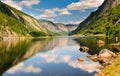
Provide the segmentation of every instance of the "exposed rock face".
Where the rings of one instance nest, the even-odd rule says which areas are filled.
[[[0,35],[1,37],[5,36],[3,37],[8,37],[23,36],[32,36],[34,35],[31,35],[35,33],[36,35],[39,34],[39,36],[44,34],[44,35],[48,35],[49,33],[49,31],[44,27],[39,24],[38,20],[24,13],[23,12],[16,9],[5,4],[0,1]]]
[[[45,26],[48,30],[54,32],[54,33],[59,32],[68,32],[74,30],[77,26],[73,24],[74,25],[66,25],[62,23],[54,23],[51,21],[44,20],[40,20],[38,21],[42,24],[41,25]]]
[[[55,24],[57,27],[56,31],[57,29],[58,31],[56,32],[62,32],[62,31],[66,32],[70,31],[68,29],[64,24],[60,23],[55,23]]]
[[[96,20],[98,20],[103,14],[104,13],[110,8],[114,7],[119,4],[120,4],[120,0],[105,0],[102,5],[98,8],[99,9],[94,12],[90,12],[92,13],[82,22],[81,22],[77,28],[78,29],[76,29],[72,32],[69,34],[76,34],[77,33],[82,29],[86,27],[90,24]]]
[[[58,31],[56,30],[56,26],[52,21],[40,20],[38,21],[40,22],[42,26],[44,26],[49,30],[53,32],[54,32]]]
[[[78,25],[79,24],[66,24],[67,27],[69,31],[72,31],[76,29]]]

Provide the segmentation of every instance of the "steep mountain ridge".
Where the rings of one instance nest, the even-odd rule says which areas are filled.
[[[66,25],[65,27],[65,24],[61,23],[55,23],[55,24],[57,28],[56,30],[59,30],[56,32],[63,32],[61,31],[65,32],[69,32],[69,30]]]
[[[42,26],[46,27],[49,31],[56,32],[58,31],[56,30],[57,28],[55,24],[51,21],[46,20],[42,20],[40,19],[39,21]]]
[[[55,33],[64,32],[68,32],[73,30],[78,26],[73,24],[69,25],[71,24],[66,25],[62,23],[54,23],[51,21],[46,20],[42,20],[40,19],[39,21],[41,24],[42,25],[48,29],[50,31],[54,32]],[[72,26],[71,27],[71,25],[72,25]]]
[[[95,26],[95,21],[97,25],[98,23],[99,25],[99,26],[104,27],[102,26],[97,22],[97,21],[103,18],[104,16],[104,18],[108,18],[107,21],[109,22],[110,21],[109,18],[111,17],[108,17],[112,14],[110,13],[114,10],[111,8],[115,8],[114,9],[118,7],[120,3],[120,0],[105,0],[102,5],[98,8],[99,9],[94,12],[90,12],[92,13],[82,22],[81,22],[77,28],[78,29],[76,29],[69,34],[73,34],[82,33],[84,34],[88,32],[89,33],[91,33],[90,29],[91,30],[95,30],[92,28],[97,28],[97,26],[96,27],[92,27],[94,24]],[[117,13],[119,16],[118,12],[119,14],[119,9],[117,9],[118,13]],[[100,32],[101,34],[101,31],[105,31],[106,30],[101,30]],[[89,29],[89,31],[86,31],[86,29]],[[97,34],[99,31],[98,29]],[[102,19],[101,22],[103,21]],[[106,26],[108,25],[103,25]],[[114,14],[116,14],[115,12]],[[105,23],[104,21],[103,23]],[[118,19],[119,21],[119,18]],[[91,25],[91,28],[90,26]]]
[[[34,36],[32,37],[41,36],[51,35],[53,34],[44,27],[39,24],[39,21],[31,16],[28,15],[16,9],[5,4],[0,1],[0,37],[11,37],[26,36]]]
[[[65,26],[68,28],[69,32],[75,30],[78,26],[80,24],[66,24]]]

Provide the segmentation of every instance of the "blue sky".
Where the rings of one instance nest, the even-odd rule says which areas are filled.
[[[89,15],[91,11],[95,11],[103,2],[105,0],[3,0],[1,1],[11,6],[28,14],[38,19],[43,19],[50,20],[54,22],[64,23],[66,24],[70,23],[74,24],[78,24],[83,20]]]

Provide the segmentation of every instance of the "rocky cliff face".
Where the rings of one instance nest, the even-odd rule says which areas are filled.
[[[54,32],[58,31],[55,29],[57,29],[55,24],[51,21],[43,20],[39,20],[40,24],[45,27],[49,30],[53,32]]]
[[[67,25],[60,23],[54,23],[51,21],[43,20],[39,20],[39,21],[41,24],[42,25],[48,29],[50,31],[54,32],[55,33],[64,32],[68,32],[74,30],[77,26],[73,24],[72,23],[72,27],[69,23],[69,25]]]
[[[78,26],[78,24],[66,24],[65,26],[68,28],[69,32],[75,30]]]
[[[59,23],[55,23],[55,24],[57,28],[56,27],[57,32],[69,32],[69,29],[64,25],[66,24]]]
[[[110,10],[109,12],[107,11],[111,8],[115,8],[114,7],[120,4],[120,0],[105,0],[102,5],[98,8],[99,9],[94,12],[90,12],[92,13],[82,22],[81,22],[77,28],[76,30],[75,28],[75,30],[71,32],[71,34],[75,34],[79,32],[81,30],[85,28],[89,25],[95,21],[99,20],[100,18],[104,13],[109,14],[110,14]]]
[[[42,36],[49,35],[49,31],[44,27],[40,25],[38,20],[18,10],[5,4],[0,1],[0,37],[9,37],[18,36],[16,37],[21,36]]]

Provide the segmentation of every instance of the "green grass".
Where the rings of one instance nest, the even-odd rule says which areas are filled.
[[[99,76],[119,76],[120,74],[120,56],[116,58],[114,63],[111,65],[103,69],[98,75]]]
[[[6,14],[5,14],[1,12],[0,13],[0,31],[7,31],[5,30],[13,31],[19,34],[20,35],[25,35],[29,32],[28,31],[22,23],[14,18],[11,17]]]

